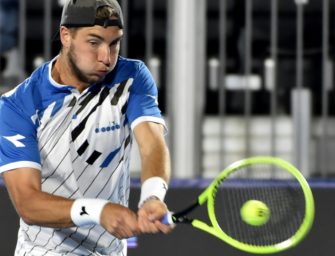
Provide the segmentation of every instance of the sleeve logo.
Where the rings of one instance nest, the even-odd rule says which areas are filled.
[[[15,145],[15,147],[19,148],[24,147],[26,146],[21,142],[19,141],[26,138],[22,135],[18,134],[17,135],[11,136],[4,136],[2,137],[6,139]]]
[[[145,95],[147,96],[154,100],[155,104],[158,105],[158,100],[157,96],[152,95],[148,94]]]

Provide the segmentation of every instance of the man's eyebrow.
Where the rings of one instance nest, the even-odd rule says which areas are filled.
[[[124,35],[120,36],[113,40],[111,43],[112,44],[119,42],[123,37],[123,36]]]
[[[89,33],[88,36],[97,38],[101,40],[104,40],[104,38],[98,35],[93,33]]]

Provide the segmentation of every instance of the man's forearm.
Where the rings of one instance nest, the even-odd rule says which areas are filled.
[[[26,194],[24,199],[20,199],[25,203],[18,203],[22,205],[16,205],[17,210],[20,216],[27,224],[32,225],[37,225],[49,227],[57,227],[59,228],[70,227],[74,225],[71,219],[70,213],[73,200],[53,195],[40,191],[30,192],[28,196]]]
[[[142,169],[141,178],[142,182],[151,177],[155,177],[155,176],[163,178],[168,184],[170,178],[171,172],[169,151],[165,145],[160,145],[157,147],[153,148],[151,153],[146,156],[142,158]]]

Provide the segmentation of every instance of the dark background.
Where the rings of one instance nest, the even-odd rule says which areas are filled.
[[[249,254],[238,251],[219,240],[207,234],[187,226],[178,226],[170,235],[147,235],[138,237],[138,247],[129,251],[129,256],[183,256],[187,255],[198,256],[244,256]],[[335,244],[334,240],[335,214],[335,180],[324,182],[316,182],[312,184],[316,203],[316,218],[312,230],[305,240],[295,248],[284,253],[276,254],[282,256],[330,256],[334,255]],[[296,14],[295,0],[278,0],[279,6],[278,93],[279,114],[290,114],[290,92],[295,87]],[[321,112],[322,52],[322,0],[309,0],[304,10],[304,86],[313,92],[313,114],[319,117]],[[243,47],[245,0],[227,0],[227,73],[233,74],[243,74],[245,58]],[[263,77],[264,69],[264,60],[269,57],[270,37],[270,0],[253,0],[252,72]],[[27,1],[27,42],[26,72],[33,72],[33,59],[43,54],[43,0]],[[129,20],[127,25],[128,47],[128,57],[145,60],[145,0],[129,0],[128,13]],[[165,81],[166,57],[166,49],[168,37],[167,30],[167,0],[154,0],[154,46],[153,53],[162,60],[162,85],[160,89],[160,101],[163,112],[165,111],[166,86]],[[0,255],[12,255],[16,241],[18,225],[18,217],[10,202],[6,189],[0,185]],[[207,59],[219,56],[219,36],[218,25],[220,0],[207,0]],[[175,186],[169,190],[166,200],[171,210],[181,209],[198,195],[203,188],[188,186],[189,187]],[[266,115],[270,105],[270,96],[263,86],[260,90],[252,92],[253,104],[252,114]],[[226,109],[228,114],[243,114],[243,99],[244,91],[227,91]],[[330,16],[329,56],[330,60],[334,60],[335,32],[335,0],[330,0],[329,12]],[[206,104],[205,114],[218,114],[218,91],[211,90],[206,86]],[[56,0],[53,2],[52,21],[52,34],[57,33],[61,12]],[[139,190],[137,186],[132,190],[130,204],[134,210],[138,201]],[[52,46],[52,57],[59,53],[59,43],[50,39]],[[331,99],[328,106],[330,115],[335,116],[335,101]],[[330,90],[329,95],[330,99],[334,97],[334,90]]]
[[[197,256],[248,256],[254,254],[245,253],[237,250],[226,244],[220,240],[210,235],[186,225],[180,225],[171,233],[167,235],[147,235],[139,236],[137,240],[137,247],[128,251],[128,256],[184,256],[188,255]],[[274,254],[280,256],[329,256],[334,255],[334,250],[335,246],[333,237],[335,226],[334,215],[335,217],[335,206],[334,202],[335,194],[335,182],[329,181],[325,182],[313,181],[311,183],[316,205],[316,218],[311,231],[303,241],[294,248],[282,253]],[[1,186],[0,189],[0,255],[13,255],[13,251],[15,246],[18,226],[18,218],[16,213],[11,204],[5,187]],[[176,186],[172,186],[167,195],[166,201],[172,211],[181,209],[194,200],[198,194],[202,191],[202,187],[189,186],[185,187]],[[139,193],[139,188],[135,187],[131,190],[130,207],[135,209],[138,201]],[[204,217],[205,213],[201,211],[197,215]]]
[[[297,8],[294,0],[279,0],[278,5],[278,61],[277,94],[278,106],[280,114],[291,114],[290,93],[296,86],[296,60]],[[309,0],[303,11],[304,21],[304,34],[303,87],[311,90],[313,94],[312,110],[314,115],[320,116],[322,109],[322,0]],[[243,74],[245,61],[245,0],[227,0],[227,31],[226,35],[227,49],[227,74]],[[264,78],[264,60],[270,57],[270,22],[271,0],[252,0],[252,54],[251,69],[252,73]],[[154,0],[153,51],[153,55],[161,60],[162,65],[159,101],[164,114],[166,109],[166,93],[167,43],[169,38],[168,31],[168,0]],[[145,36],[146,0],[128,0],[123,12],[128,11],[128,21],[125,32],[128,44],[127,49],[123,49],[129,58],[137,58],[145,61],[146,52],[145,48],[146,42]],[[26,43],[27,53],[25,66],[28,74],[34,70],[33,61],[37,56],[43,56],[43,0],[27,1],[27,20],[26,24],[27,34]],[[219,6],[220,0],[207,0],[206,33],[206,61],[213,57],[218,59],[219,53]],[[262,84],[261,89],[252,92],[253,101],[252,114],[267,115],[270,108],[270,94]],[[227,90],[227,96],[226,109],[228,114],[243,115],[244,107],[243,103],[244,90]],[[219,106],[218,90],[211,90],[206,84],[205,109],[205,114],[217,114]],[[329,59],[333,62],[335,41],[334,33],[335,1],[330,0],[328,10],[330,18],[329,23]],[[57,34],[61,15],[61,8],[55,0],[52,3],[52,35]],[[60,48],[60,43],[49,38],[52,46],[52,56],[58,55]],[[335,101],[330,101],[328,109],[330,115],[335,115]],[[334,89],[329,92],[330,99],[334,96]]]

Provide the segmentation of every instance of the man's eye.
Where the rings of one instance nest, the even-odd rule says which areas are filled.
[[[117,46],[120,42],[120,40],[118,40],[113,42],[109,45],[112,46]]]
[[[95,41],[89,41],[90,45],[95,46],[99,44]]]

